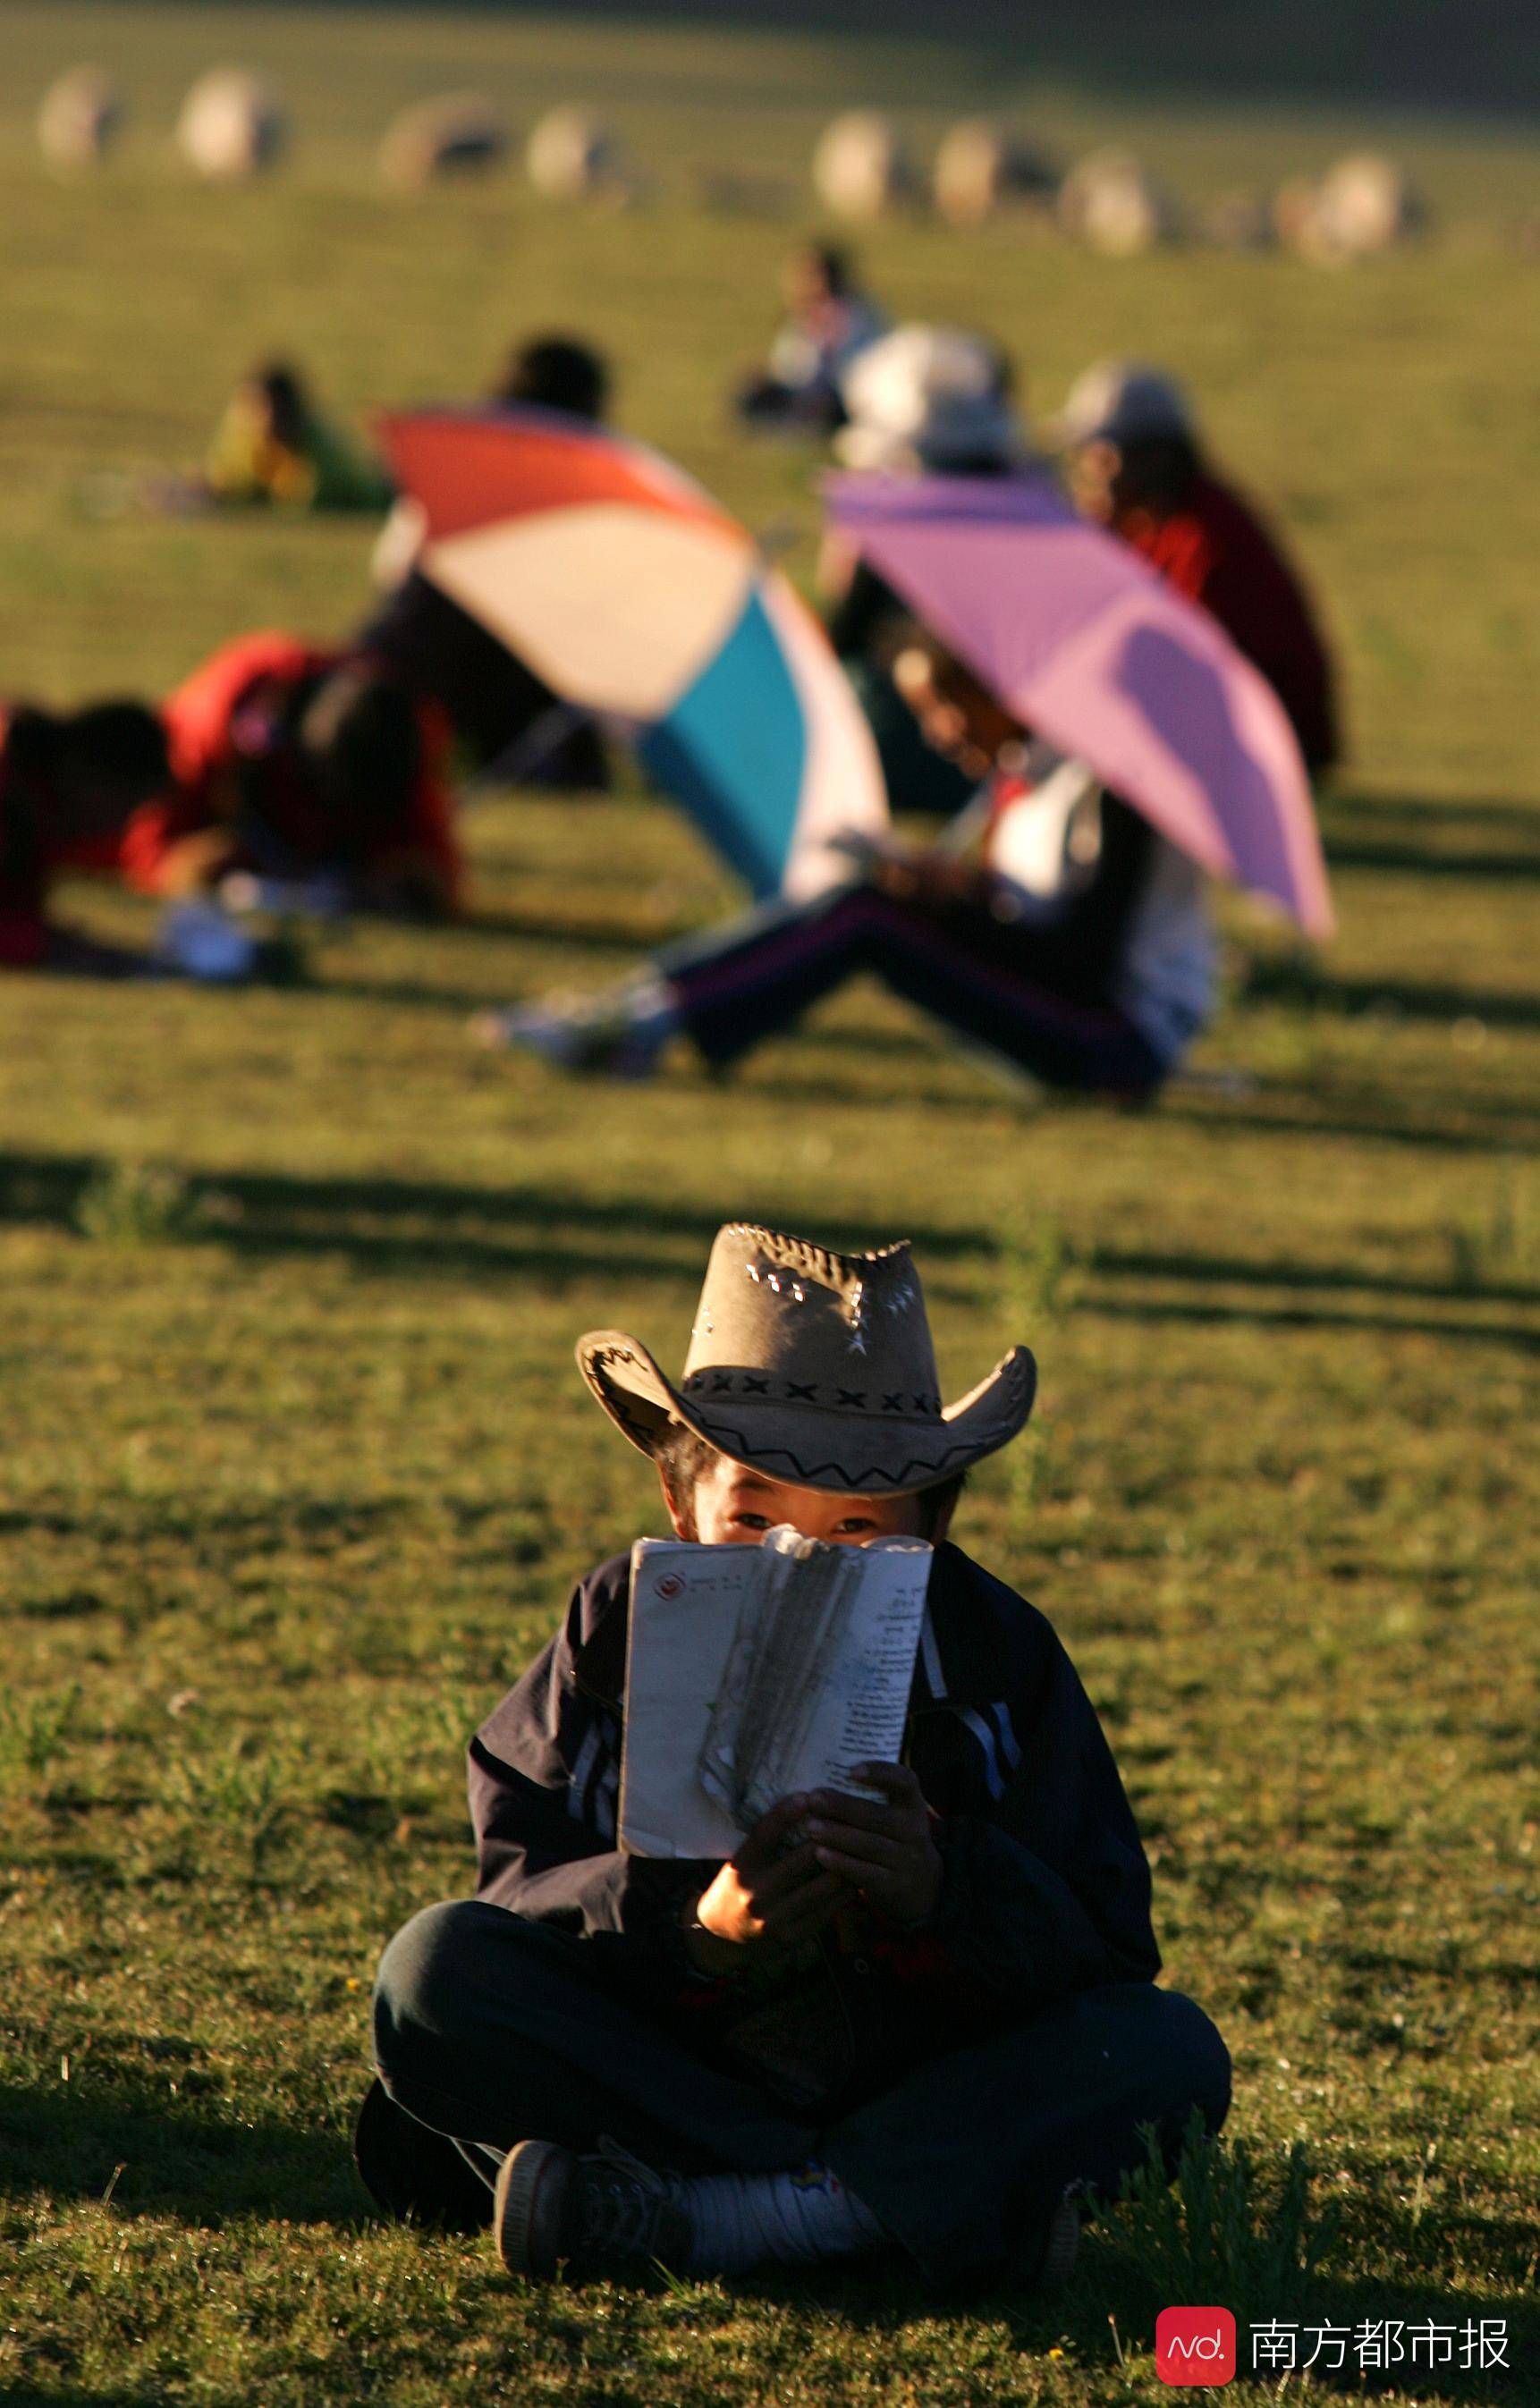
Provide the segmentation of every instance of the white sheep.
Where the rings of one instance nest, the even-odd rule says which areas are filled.
[[[1176,233],[1176,214],[1173,204],[1131,153],[1116,149],[1102,149],[1089,154],[1072,168],[1058,193],[1058,217],[1063,229],[1093,250],[1109,256],[1125,257],[1146,251]]]
[[[250,179],[273,166],[286,146],[289,129],[283,107],[274,88],[262,77],[239,68],[220,68],[206,74],[192,87],[183,103],[177,125],[178,146],[199,174],[211,180],[235,181]]]
[[[1319,265],[1339,265],[1397,248],[1415,237],[1425,221],[1421,202],[1395,163],[1376,154],[1353,154],[1336,163],[1317,184],[1304,178],[1292,179],[1279,189],[1273,205],[1274,221],[1283,245]]]
[[[815,148],[812,167],[813,183],[820,202],[835,215],[849,219],[871,221],[914,196],[917,182],[911,164],[892,122],[876,111],[853,109],[835,118],[826,128]]]
[[[535,126],[526,147],[525,163],[530,181],[546,199],[571,201],[594,199],[625,200],[633,196],[637,180],[622,146],[609,129],[584,109],[565,105],[551,111]]]
[[[120,133],[125,113],[122,93],[112,79],[102,70],[83,64],[66,72],[50,87],[39,109],[36,136],[45,160],[55,169],[68,172],[100,164]]]
[[[943,137],[935,163],[931,186],[938,213],[956,226],[982,224],[1008,206],[1043,204],[1056,194],[1059,176],[1042,152],[1007,129],[982,118],[957,122]]]
[[[1416,235],[1423,221],[1421,203],[1402,170],[1389,158],[1367,152],[1345,157],[1331,168],[1321,181],[1317,197],[1318,234],[1325,251],[1349,259],[1375,255],[1403,246]]]

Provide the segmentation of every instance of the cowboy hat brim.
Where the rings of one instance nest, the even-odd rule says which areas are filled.
[[[575,1348],[582,1374],[602,1408],[634,1446],[652,1455],[670,1424],[683,1425],[730,1459],[781,1482],[848,1495],[909,1494],[960,1474],[1018,1435],[1029,1417],[1036,1391],[1036,1361],[1026,1347],[1014,1348],[984,1381],[938,1416],[823,1405],[770,1393],[795,1384],[756,1371],[711,1370],[694,1377],[688,1396],[668,1378],[648,1350],[624,1332],[607,1330],[586,1334]]]

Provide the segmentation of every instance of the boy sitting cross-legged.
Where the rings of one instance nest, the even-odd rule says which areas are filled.
[[[1170,2147],[1196,2105],[1216,2129],[1229,2107],[1229,2058],[1216,2030],[1191,2000],[1157,1987],[1147,1865],[1110,1752],[1080,1682],[1047,1620],[946,1538],[968,1467],[1017,1434],[1030,1412],[1036,1370],[1021,1347],[957,1405],[944,1408],[909,1247],[854,1255],[737,1224],[717,1236],[682,1383],[620,1332],[591,1334],[578,1348],[586,1381],[626,1436],[655,1457],[672,1528],[683,1540],[755,1544],[778,1523],[828,1541],[918,1535],[935,1547],[900,1763],[863,1768],[881,1803],[826,1790],[780,1800],[726,1863],[640,1857],[615,1847],[630,1559],[619,1555],[579,1584],[561,1632],[471,1742],[468,1784],[480,1860],[477,1896],[422,1912],[386,1949],[374,2004],[378,2082],[359,2119],[358,2162],[375,2197],[390,2211],[467,2227],[490,2221],[505,2266],[528,2277],[624,2275],[655,2263],[702,2278],[897,2245],[937,2284],[1013,2269],[1028,2281],[1066,2271],[1082,2190],[1115,2190],[1152,2123]]]

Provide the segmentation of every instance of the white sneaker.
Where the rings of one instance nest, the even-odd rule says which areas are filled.
[[[655,1074],[671,1029],[652,1020],[637,1020],[622,996],[569,1006],[529,1006],[477,1013],[470,1024],[470,1033],[480,1043],[494,1048],[520,1048],[567,1071],[633,1081],[645,1080]]]

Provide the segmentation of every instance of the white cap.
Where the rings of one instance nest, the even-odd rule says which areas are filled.
[[[1055,442],[1067,448],[1101,440],[1119,445],[1159,439],[1196,439],[1196,423],[1186,391],[1175,380],[1154,368],[1127,362],[1104,361],[1086,370],[1073,383],[1063,408],[1049,430]]]
[[[1004,466],[1024,453],[1025,434],[1009,396],[1009,366],[1001,351],[985,337],[961,330],[914,323],[902,326],[864,349],[851,365],[842,387],[850,423],[836,437],[836,453],[849,466],[861,469],[946,469],[996,458]]]

